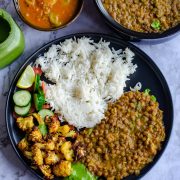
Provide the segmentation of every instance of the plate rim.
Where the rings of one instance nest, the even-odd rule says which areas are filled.
[[[136,177],[139,179],[148,174],[157,163],[160,159],[164,153],[170,140],[172,132],[174,121],[174,110],[172,96],[167,82],[164,76],[159,68],[153,60],[145,52],[135,45],[122,39],[116,37],[116,36],[108,34],[102,33],[98,33],[86,32],[84,33],[76,33],[63,36],[62,36],[47,43],[46,43],[36,50],[29,56],[26,59],[23,64],[19,67],[17,72],[11,82],[8,92],[5,108],[5,117],[6,129],[8,133],[8,137],[9,137],[11,143],[10,143],[17,156],[22,163],[34,176],[40,178],[38,179],[43,179],[36,171],[32,169],[22,157],[22,156],[18,151],[16,145],[13,140],[13,137],[10,126],[10,122],[8,119],[9,112],[8,111],[9,105],[11,100],[10,99],[10,95],[11,97],[12,90],[19,75],[30,62],[33,57],[41,51],[45,50],[45,49],[50,47],[52,44],[56,44],[67,39],[73,38],[86,37],[104,39],[108,38],[108,39],[113,41],[117,43],[121,43],[131,48],[137,52],[140,56],[144,57],[145,60],[144,60],[153,71],[156,75],[156,77],[160,80],[161,84],[165,90],[164,92],[166,92],[165,94],[169,100],[169,109],[168,109],[170,113],[170,122],[169,132],[166,136],[166,140],[164,141],[164,145],[160,152],[157,153],[157,158],[153,160],[152,164],[150,164],[146,171]]]

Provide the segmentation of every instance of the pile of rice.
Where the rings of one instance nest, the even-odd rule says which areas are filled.
[[[120,50],[117,51],[109,47],[110,43],[102,40],[98,43],[88,38],[84,37],[77,39],[69,39],[58,45],[52,45],[47,52],[36,60],[36,66],[40,65],[46,77],[55,84],[53,85],[47,85],[46,100],[57,113],[60,113],[69,124],[73,125],[79,129],[84,127],[91,128],[100,122],[104,117],[104,113],[107,108],[108,102],[113,102],[119,98],[123,94],[123,90],[126,85],[125,81],[129,80],[128,76],[132,74],[136,71],[137,65],[133,65],[132,62],[134,54],[130,49],[126,48],[124,51]]]

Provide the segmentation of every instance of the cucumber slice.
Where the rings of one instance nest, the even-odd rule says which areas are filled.
[[[31,95],[29,91],[23,90],[22,90],[15,92],[15,94],[13,96],[13,100],[16,105],[22,107],[26,106],[30,103],[31,99]]]
[[[41,110],[45,102],[45,98],[44,95],[40,94],[34,94],[34,96],[33,97],[36,110],[39,111]]]
[[[51,110],[45,109],[43,109],[38,112],[38,113],[41,117],[43,119],[47,116],[53,116],[54,114]]]
[[[17,114],[21,116],[24,116],[28,114],[31,107],[31,103],[30,102],[27,106],[23,107],[15,106],[14,109],[16,113]]]
[[[40,75],[38,74],[37,73],[35,77],[34,88],[34,92],[38,91],[38,90],[40,86]]]

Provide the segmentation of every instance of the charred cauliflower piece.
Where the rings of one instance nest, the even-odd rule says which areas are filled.
[[[55,143],[53,141],[49,140],[48,141],[48,142],[43,141],[35,143],[35,146],[42,150],[49,151],[53,151],[55,148]]]
[[[26,158],[30,160],[34,159],[32,157],[33,155],[31,151],[24,151],[23,153]]]
[[[35,144],[32,148],[33,160],[35,164],[39,166],[43,165],[43,153]]]
[[[59,131],[62,135],[62,136],[66,137],[70,137],[73,138],[77,136],[77,133],[73,130],[72,129],[69,125],[63,125],[65,126],[61,126],[59,130]]]
[[[58,154],[57,155],[54,151],[50,151],[47,153],[47,157],[43,160],[45,160],[45,164],[50,165],[57,164],[55,163],[59,162],[60,158]]]
[[[33,117],[31,116],[27,117],[24,118],[22,117],[17,118],[16,122],[18,127],[23,131],[28,131],[32,130],[33,126],[34,126]]]
[[[61,147],[64,143],[66,141],[65,137],[58,137],[58,141],[57,139],[55,148],[57,151],[61,151]]]
[[[63,125],[65,126],[61,126],[59,129],[59,132],[64,136],[66,136],[70,131],[70,127],[67,125]]]
[[[34,127],[34,128],[30,133],[28,136],[28,140],[34,142],[40,142],[42,139],[42,135],[38,127]]]
[[[18,144],[18,148],[22,151],[27,150],[29,146],[29,144],[26,138],[23,138]]]
[[[41,141],[42,142],[37,142],[33,145],[40,149],[43,150],[41,149],[45,149],[45,142]]]
[[[53,173],[57,176],[61,176],[65,177],[70,176],[72,172],[71,163],[72,162],[66,161],[62,161],[58,164],[53,166]]]
[[[55,143],[53,141],[49,140],[47,140],[49,141],[45,143],[45,150],[51,150],[51,151],[55,149]]]
[[[48,134],[47,140],[49,140],[55,143],[57,142],[59,138],[59,134],[57,133],[49,135]]]
[[[66,141],[66,142],[62,144],[61,149],[60,149],[64,156],[67,161],[73,161],[73,156],[74,156],[72,148],[72,145],[70,141]]]
[[[43,165],[39,166],[40,169],[43,174],[44,174],[46,180],[47,179],[53,179],[54,177],[52,174],[51,169],[49,165]]]
[[[45,120],[46,125],[47,124],[50,135],[52,133],[57,133],[60,127],[60,122],[56,116],[51,116],[53,117],[46,117]]]

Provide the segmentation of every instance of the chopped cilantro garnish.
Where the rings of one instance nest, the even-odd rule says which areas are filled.
[[[151,25],[151,27],[157,30],[160,30],[160,21],[158,20],[154,20]]]
[[[150,95],[150,91],[152,90],[149,89],[145,89],[144,94],[146,95]],[[155,102],[156,102],[156,97],[153,95],[151,95],[151,100]]]
[[[156,102],[156,97],[153,95],[151,95],[151,100],[155,102]]]
[[[145,89],[144,94],[148,95],[149,94],[151,90],[149,89]]]

